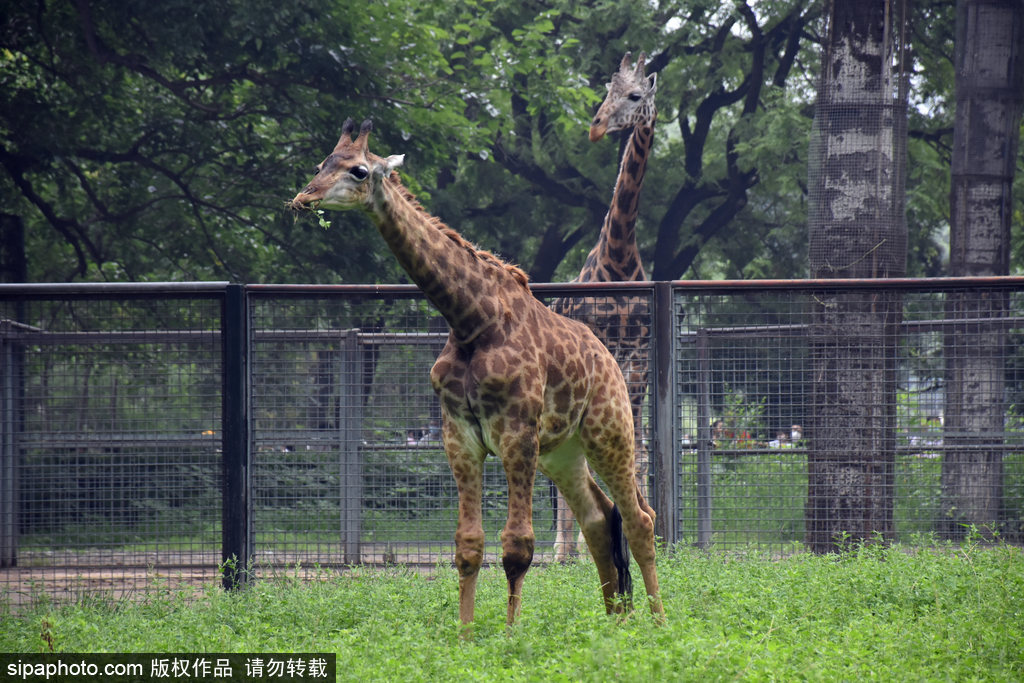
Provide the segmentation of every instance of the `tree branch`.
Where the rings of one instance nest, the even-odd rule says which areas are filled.
[[[24,176],[27,164],[25,159],[12,155],[0,145],[0,161],[16,185],[28,201],[34,205],[57,232],[62,235],[75,251],[78,264],[77,274],[84,277],[88,271],[87,250],[99,264],[99,252],[77,223],[60,217],[52,206],[36,193],[32,185]]]

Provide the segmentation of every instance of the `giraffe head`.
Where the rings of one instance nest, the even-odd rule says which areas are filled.
[[[340,139],[331,154],[316,167],[315,175],[306,187],[289,202],[291,208],[298,210],[314,205],[330,209],[372,208],[380,190],[382,180],[403,162],[404,155],[395,155],[382,158],[368,151],[368,139],[373,123],[368,119],[361,124],[358,136],[353,140],[354,121],[350,118],[344,123]]]
[[[618,70],[606,86],[608,93],[593,119],[590,129],[589,136],[592,142],[599,140],[607,133],[653,122],[655,115],[656,74],[644,75],[645,55],[641,52],[635,65],[631,65],[631,53],[627,52],[622,59]]]

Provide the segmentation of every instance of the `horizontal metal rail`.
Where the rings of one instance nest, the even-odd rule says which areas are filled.
[[[13,329],[0,322],[0,338],[15,340],[22,344],[53,345],[131,344],[215,343],[220,341],[221,330],[151,330],[129,331],[87,331],[79,332],[57,331],[50,332],[36,328]],[[368,345],[401,345],[421,343],[443,343],[449,335],[443,332],[411,333],[405,332],[359,332],[356,337],[360,343]],[[263,330],[252,333],[255,342],[294,342],[336,340],[349,330],[339,328],[318,330]]]
[[[993,276],[987,277],[888,278],[721,280],[669,280],[672,289],[716,292],[750,290],[788,290],[792,291],[862,289],[944,290],[966,288],[1019,288],[1024,286],[1024,276]],[[222,295],[230,283],[222,281],[195,282],[107,283],[0,283],[0,299],[47,298],[74,296],[108,295],[115,297],[164,294],[177,295]],[[410,284],[245,284],[246,292],[254,295],[275,297],[344,294],[364,294],[375,297],[386,297],[390,295],[421,295],[420,289]],[[608,282],[531,283],[529,288],[538,293],[567,292],[616,292],[636,290],[653,292],[655,281]]]
[[[107,283],[84,282],[62,283],[0,283],[0,299],[42,299],[86,297],[104,297],[117,298],[139,296],[151,297],[159,295],[182,296],[193,297],[199,295],[222,296],[230,283],[224,281],[194,282],[158,282],[136,283],[127,282]]]

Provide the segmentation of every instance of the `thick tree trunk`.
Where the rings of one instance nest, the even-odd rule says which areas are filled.
[[[1008,308],[1006,292],[978,292],[950,293],[946,305],[947,319],[958,321],[946,330],[944,343],[946,403],[944,421],[944,453],[941,476],[942,500],[938,531],[944,538],[961,538],[972,524],[987,537],[1000,526],[1003,476],[1004,382],[1006,330],[995,321],[1006,316]]]
[[[897,277],[905,274],[906,230],[904,216],[905,90],[891,66],[894,61],[891,5],[883,0],[836,0],[833,4],[811,151],[809,245],[812,278],[864,278]],[[814,377],[811,417],[807,424],[809,485],[806,509],[806,542],[813,552],[832,552],[841,541],[892,537],[895,448],[895,359],[902,303],[896,294],[867,290],[824,292],[815,297],[810,342]]]
[[[952,165],[950,271],[954,276],[1006,275],[1009,271],[1011,190],[1016,162],[1024,78],[1022,65],[1024,6],[1019,0],[960,0],[957,9],[956,58],[956,114]],[[982,531],[998,529],[1002,496],[1002,455],[1004,406],[1005,328],[994,321],[1007,315],[1008,303],[1004,292],[953,293],[947,299],[947,319],[961,321],[948,328],[945,336],[946,400],[944,427],[945,455],[942,466],[942,516],[938,531],[948,538],[960,537],[972,523]]]

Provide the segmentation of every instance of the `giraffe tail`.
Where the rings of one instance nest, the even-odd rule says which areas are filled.
[[[622,529],[622,517],[617,505],[613,505],[609,521],[609,532],[611,541],[612,561],[618,573],[618,584],[617,591],[620,596],[632,597],[632,581],[629,566],[629,549],[627,540]]]

